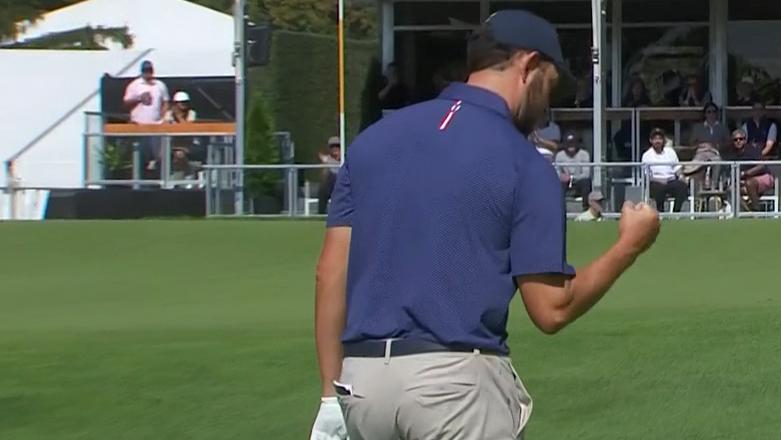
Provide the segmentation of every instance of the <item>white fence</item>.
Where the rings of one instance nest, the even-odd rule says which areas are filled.
[[[208,217],[318,217],[311,206],[319,201],[312,189],[319,179],[302,177],[302,173],[322,170],[337,167],[326,165],[220,165],[204,167]],[[774,178],[774,186],[760,197],[761,211],[750,211],[745,209],[747,197],[741,190],[743,184],[733,185],[733,182],[740,182],[740,166],[766,165],[770,170],[781,169],[781,161],[743,162],[713,161],[709,162],[682,162],[674,165],[688,166],[721,167],[721,176],[712,182],[711,188],[705,188],[696,176],[683,178],[688,188],[686,200],[680,212],[672,212],[672,197],[665,202],[665,207],[660,213],[662,217],[695,219],[702,218],[730,219],[735,218],[781,218],[781,207],[779,201],[779,180]],[[573,165],[592,168],[591,178],[602,185],[592,189],[602,191],[606,199],[603,206],[603,218],[618,218],[624,200],[654,202],[649,195],[650,186],[649,165],[636,162],[604,162]],[[254,174],[274,174],[281,184],[277,195],[281,194],[283,208],[276,212],[258,212],[249,200],[245,201],[245,214],[235,215],[233,204],[235,192],[242,190],[251,195],[239,182],[248,182]],[[568,193],[568,217],[575,218],[582,210],[578,208],[581,201],[578,196]]]

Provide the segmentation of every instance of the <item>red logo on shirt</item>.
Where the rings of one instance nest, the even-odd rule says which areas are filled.
[[[459,111],[461,107],[462,101],[458,100],[455,104],[452,105],[448,113],[444,117],[441,122],[439,126],[440,131],[444,130],[448,127],[455,115],[455,113]]]

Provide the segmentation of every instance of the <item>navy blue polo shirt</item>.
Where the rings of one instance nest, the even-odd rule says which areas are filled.
[[[362,132],[350,146],[333,192],[326,226],[350,226],[352,231],[347,282],[347,316],[343,342],[401,338],[417,338],[508,353],[506,327],[509,304],[516,291],[514,276],[547,273],[574,275],[574,269],[567,263],[565,204],[557,173],[516,128],[504,99],[487,90],[459,83],[449,86],[438,98],[396,111]]]

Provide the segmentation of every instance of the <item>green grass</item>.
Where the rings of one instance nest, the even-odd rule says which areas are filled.
[[[324,226],[319,222],[146,221],[0,224],[0,439],[304,439],[316,409],[319,388],[312,338],[313,271]],[[639,261],[595,310],[554,338],[534,331],[517,300],[510,319],[514,363],[536,401],[527,436],[531,439],[773,439],[781,429],[781,301],[776,270],[781,249],[779,223],[771,221],[701,222],[667,221],[656,247]],[[570,254],[574,263],[583,263],[603,249],[616,235],[615,223],[571,225]]]

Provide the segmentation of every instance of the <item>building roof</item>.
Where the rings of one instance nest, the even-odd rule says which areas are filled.
[[[234,27],[232,16],[183,0],[87,0],[45,14],[34,23],[27,22],[16,24],[20,31],[14,41],[21,42],[49,34],[81,28],[86,26],[107,28],[120,27],[127,27],[133,38],[133,49],[173,49],[185,47],[197,47],[207,50],[217,48],[232,49]],[[107,45],[111,49],[124,49],[119,42]]]

